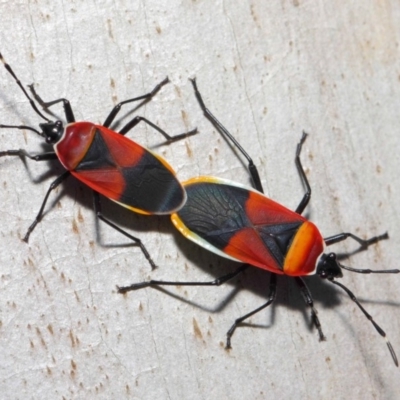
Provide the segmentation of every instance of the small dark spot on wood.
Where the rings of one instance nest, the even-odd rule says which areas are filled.
[[[78,210],[78,214],[77,218],[79,223],[83,223],[84,221],[83,215],[82,215],[80,207]]]
[[[193,153],[188,143],[186,141],[185,144],[186,150],[188,157],[192,157],[193,155]]]
[[[195,318],[193,318],[193,325],[194,333],[196,337],[196,338],[201,339],[203,339],[203,336],[200,329],[198,324]]]
[[[69,339],[70,337],[72,347],[75,347],[76,343],[76,341],[73,334],[71,330],[70,329],[69,335]]]
[[[108,33],[110,38],[113,39],[113,34],[112,30],[111,21],[109,18],[107,21]]]

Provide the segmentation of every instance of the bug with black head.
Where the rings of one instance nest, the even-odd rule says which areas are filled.
[[[123,105],[138,101],[147,102],[168,82],[168,78],[157,84],[150,93],[120,102],[112,109],[102,125],[84,121],[76,122],[70,103],[67,99],[63,98],[48,102],[43,101],[36,92],[33,85],[29,86],[33,98],[29,95],[9,64],[4,59],[0,52],[0,59],[5,68],[9,72],[28,100],[33,110],[45,121],[39,124],[40,130],[24,125],[7,125],[1,124],[0,128],[32,131],[41,137],[49,144],[53,145],[54,151],[35,155],[21,149],[0,151],[0,156],[13,156],[26,157],[35,161],[41,161],[58,159],[67,170],[52,182],[46,194],[36,218],[28,229],[23,240],[28,242],[30,235],[42,218],[49,194],[71,175],[90,187],[93,191],[95,213],[98,218],[130,239],[137,244],[153,268],[155,264],[146,248],[139,238],[132,236],[102,215],[100,194],[135,212],[147,215],[166,215],[178,211],[186,201],[186,193],[171,166],[161,157],[126,137],[127,133],[140,122],[144,122],[164,136],[166,142],[170,143],[196,133],[196,129],[173,137],[144,117],[136,116],[130,120],[117,132],[109,128]],[[45,110],[56,104],[62,103],[67,124],[65,126],[61,120],[52,121],[40,112],[34,100]]]
[[[218,286],[242,273],[251,265],[270,272],[270,278],[268,300],[259,307],[236,320],[227,333],[226,347],[231,348],[231,339],[237,327],[247,319],[272,304],[276,298],[277,276],[282,275],[293,277],[311,311],[312,320],[318,331],[320,340],[325,339],[312,296],[303,278],[315,274],[345,291],[385,340],[395,365],[398,366],[398,360],[393,348],[382,328],[377,324],[351,291],[335,279],[343,277],[342,269],[363,274],[398,274],[400,269],[381,270],[359,269],[347,267],[340,263],[334,253],[325,253],[326,247],[350,238],[355,240],[363,250],[382,240],[389,239],[386,233],[366,240],[347,232],[324,238],[317,227],[310,221],[301,215],[309,203],[311,196],[311,188],[301,163],[300,154],[307,135],[304,131],[296,150],[295,163],[306,192],[294,212],[265,196],[257,168],[249,155],[232,135],[206,107],[198,90],[196,81],[192,80],[195,93],[204,114],[223,135],[235,145],[247,160],[249,170],[255,189],[228,180],[205,176],[194,178],[183,183],[188,199],[184,206],[171,216],[174,225],[185,237],[208,250],[226,258],[243,263],[236,270],[210,282],[185,282],[153,280],[120,287],[118,292],[122,293],[147,287],[167,285],[192,286]]]

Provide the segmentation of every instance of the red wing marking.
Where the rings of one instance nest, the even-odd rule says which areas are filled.
[[[172,169],[166,162],[138,144],[104,127],[97,126],[90,146],[75,169],[70,172],[87,185],[99,193],[136,212],[147,214],[169,214],[179,209],[185,203],[186,193],[176,178]]]
[[[118,201],[125,187],[125,182],[123,177],[120,172],[116,169],[105,169],[103,170],[92,170],[94,171],[87,170],[76,172],[78,171],[70,171],[74,176],[92,189],[101,194],[113,200]]]
[[[246,202],[245,209],[248,218],[254,226],[261,225],[280,225],[288,223],[301,222],[307,221],[306,219],[300,215],[288,209],[282,205],[274,201],[262,194],[254,191],[249,192],[249,197]]]
[[[122,168],[131,167],[136,165],[147,151],[147,150],[137,143],[129,139],[124,136],[113,131],[107,128],[100,126],[96,126],[101,132],[101,136],[106,144],[108,149],[115,164]]]
[[[234,235],[230,240],[228,245],[224,248],[224,252],[233,257],[241,261],[274,273],[280,274],[284,273],[279,268],[279,266],[276,261],[272,256],[265,244],[258,233],[254,228],[244,228],[234,234]]]

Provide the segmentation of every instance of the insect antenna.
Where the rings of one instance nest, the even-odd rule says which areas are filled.
[[[44,134],[43,133],[37,130],[36,129],[29,126],[21,125],[8,125],[0,124],[0,128],[16,129],[23,130],[29,130],[34,132],[40,136],[42,136],[43,138]]]
[[[32,98],[31,98],[14,72],[11,67],[4,59],[1,53],[0,54],[0,59],[4,66],[6,70],[10,73],[29,101],[31,106],[38,115],[42,118],[48,122],[52,122],[48,118],[43,115],[38,109]]]
[[[400,269],[380,270],[362,269],[358,269],[345,266],[339,263],[340,268],[353,272],[365,274],[369,274],[373,273],[380,274],[395,274],[400,273]]]
[[[374,321],[372,317],[359,302],[355,295],[344,285],[336,281],[333,278],[329,279],[328,277],[329,281],[343,289],[348,295],[357,305],[366,317],[373,325],[376,330],[385,340],[395,365],[398,367],[399,365],[397,357],[393,348],[391,344],[387,338],[386,334],[382,328]],[[354,272],[368,273],[370,272],[360,272],[363,271],[369,271],[367,270],[357,270]],[[373,272],[379,272],[377,271],[370,271]],[[390,270],[384,271],[389,272]]]

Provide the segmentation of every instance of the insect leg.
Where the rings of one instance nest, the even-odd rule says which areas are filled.
[[[388,339],[387,340],[386,334],[380,326],[374,321],[372,317],[364,308],[359,302],[355,295],[345,286],[342,284],[332,279],[329,279],[332,283],[342,288],[348,295],[356,304],[363,313],[365,316],[372,324],[376,330],[385,340],[393,360],[396,366],[399,366],[398,362],[397,357],[391,344]]]
[[[311,293],[305,283],[304,280],[299,277],[295,277],[296,284],[299,286],[302,295],[307,305],[310,307],[311,311],[311,316],[314,324],[318,331],[319,335],[319,339],[320,341],[324,341],[325,339],[319,319],[317,315],[317,311],[314,307],[313,299]]]
[[[117,287],[119,293],[123,294],[129,291],[136,290],[148,287],[161,286],[219,286],[243,272],[248,268],[248,264],[242,265],[234,271],[230,273],[216,279],[212,281],[206,282],[191,282],[169,281],[163,281],[153,280],[132,284],[128,286]]]
[[[163,130],[159,127],[147,119],[143,117],[139,116],[136,116],[123,127],[119,132],[120,134],[124,135],[127,133],[140,122],[142,121],[150,126],[156,130],[164,136],[167,142],[168,143],[169,143],[180,140],[197,133],[197,128],[195,128],[191,131],[176,135],[172,136],[168,134]]]
[[[62,98],[47,102],[43,101],[39,95],[36,92],[33,85],[34,84],[28,85],[28,86],[32,94],[35,99],[41,106],[44,110],[46,110],[50,107],[54,105],[62,102],[63,104],[66,119],[68,123],[72,123],[75,122],[75,118],[69,100]]]
[[[103,125],[104,126],[108,128],[114,120],[116,116],[119,112],[122,106],[123,105],[132,102],[143,100],[146,102],[150,101],[155,94],[166,84],[170,81],[169,80],[167,76],[163,81],[156,85],[149,93],[130,99],[121,102],[115,106],[107,117]]]
[[[42,217],[45,206],[51,191],[53,190],[71,174],[67,171],[53,181],[48,190],[43,201],[40,209],[34,221],[28,229],[27,233],[23,239],[27,243],[31,233],[40,221]],[[29,154],[29,153],[22,149],[16,150],[8,150],[0,152],[0,156],[12,156],[27,157],[35,161],[42,161],[53,160],[58,158],[54,152],[50,152],[34,155]]]
[[[260,311],[264,309],[274,302],[276,298],[277,276],[276,274],[271,274],[269,286],[269,291],[268,300],[266,303],[252,311],[241,317],[236,319],[234,323],[228,331],[227,334],[226,348],[229,349],[231,348],[231,339],[236,329],[242,322]]]
[[[311,196],[311,188],[301,163],[300,156],[300,155],[304,141],[306,140],[307,135],[308,134],[303,131],[302,137],[299,143],[298,143],[296,152],[295,161],[298,171],[302,181],[306,187],[306,192],[303,197],[301,201],[295,211],[296,213],[301,214],[309,203]]]
[[[102,211],[101,205],[100,196],[97,192],[93,191],[94,208],[96,216],[102,221],[111,227],[130,239],[138,246],[139,246],[142,252],[150,264],[152,269],[154,269],[157,267],[150,255],[145,246],[140,239],[129,234],[125,231],[107,219],[103,216]]]
[[[70,172],[69,171],[65,171],[65,172],[54,180],[51,184],[46,194],[39,211],[34,221],[28,229],[27,233],[23,239],[23,241],[28,242],[31,233],[42,218],[44,209],[47,201],[51,192],[55,189],[65,180],[70,176]],[[47,153],[50,154],[51,156],[51,153]]]
[[[232,142],[248,161],[248,168],[252,178],[253,182],[255,188],[261,192],[264,192],[261,182],[257,167],[255,165],[252,159],[249,155],[234,137],[222,124],[211,112],[206,106],[199,91],[197,87],[196,79],[191,79],[192,84],[195,92],[195,95],[206,118],[210,120],[212,124],[216,127],[216,129]]]

